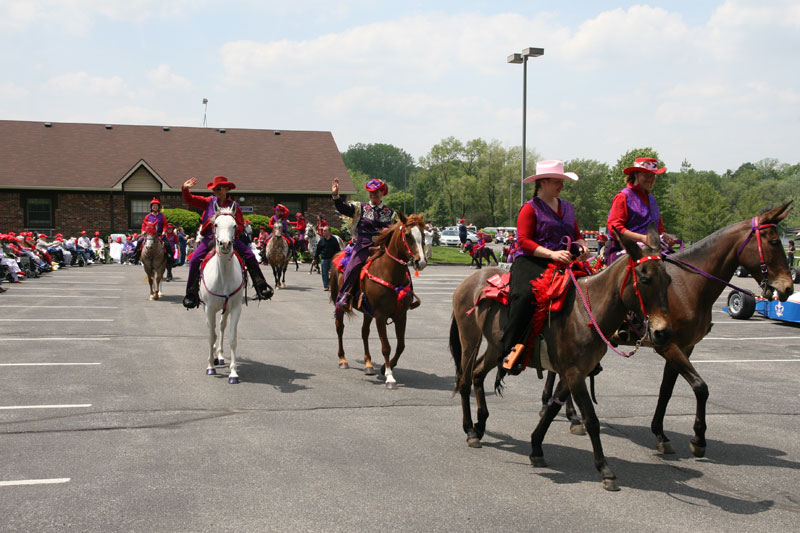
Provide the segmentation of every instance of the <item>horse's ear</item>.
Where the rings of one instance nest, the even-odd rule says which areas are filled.
[[[622,244],[626,251],[633,260],[639,260],[642,256],[642,251],[639,247],[636,241],[632,240],[618,232],[615,228],[611,228],[615,238]]]
[[[777,223],[783,220],[788,214],[788,209],[792,202],[791,200],[781,206],[775,208],[764,213],[759,216],[759,224]]]
[[[398,216],[398,217],[403,224],[406,224],[407,222],[407,218],[405,214],[399,209],[397,209],[396,212]]]
[[[660,236],[656,225],[652,222],[648,224],[647,233],[647,239],[646,245],[650,248],[652,252],[656,252],[660,251]]]

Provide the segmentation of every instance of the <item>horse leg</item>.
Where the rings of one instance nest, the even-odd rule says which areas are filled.
[[[220,331],[219,336],[216,347],[215,362],[219,365],[224,365],[225,363],[223,351],[225,332],[229,315],[227,311],[221,314],[220,321]]]
[[[344,318],[344,313],[338,310],[334,310],[335,324],[338,340],[338,353],[339,363],[338,365],[339,369],[348,369],[349,365],[346,359],[343,344]]]
[[[651,426],[651,430],[656,436],[658,444],[658,450],[662,453],[674,453],[663,431],[663,421],[668,403],[672,393],[678,374],[684,377],[691,387],[696,397],[696,416],[693,428],[695,433],[690,442],[690,448],[695,457],[704,457],[706,449],[706,405],[709,394],[707,385],[697,372],[689,360],[693,347],[688,349],[686,355],[674,344],[670,344],[666,348],[657,350],[667,361],[665,367],[657,406]]]
[[[485,433],[486,423],[489,413],[485,395],[485,379],[488,373],[496,366],[499,359],[499,351],[495,348],[489,345],[484,353],[481,357],[480,362],[473,372],[472,386],[475,391],[477,416],[477,422],[475,426],[475,430],[479,439],[482,439]]]
[[[385,320],[377,319],[376,321],[376,325],[381,343],[381,350],[385,362],[381,369],[381,373],[384,374],[386,379],[385,384],[386,389],[394,390],[398,388],[397,382],[393,376],[392,368],[390,364],[391,347],[388,338],[386,324]]]
[[[365,363],[364,374],[371,376],[376,374],[372,361],[369,346],[369,335],[372,318],[366,314],[363,314],[362,328],[361,332],[364,349],[364,361]]]
[[[565,414],[570,423],[570,433],[576,435],[587,435],[581,418],[577,412],[574,405],[572,396],[570,395],[567,400]]]
[[[594,453],[594,460],[595,466],[602,477],[602,485],[605,490],[612,491],[618,491],[619,489],[615,475],[611,469],[604,455],[600,438],[600,425],[597,417],[586,385],[585,379],[574,366],[568,370],[565,377],[572,395],[579,407],[583,416],[585,426],[591,440]]]
[[[230,372],[228,382],[230,384],[236,384],[240,383],[237,371],[236,353],[237,345],[237,333],[238,323],[241,312],[241,305],[235,305],[233,310],[229,310],[231,324],[229,333],[230,355]]]
[[[534,467],[542,467],[547,466],[543,456],[542,443],[545,436],[552,422],[569,394],[569,390],[564,380],[560,380],[553,395],[548,401],[548,405],[531,435],[531,453],[529,457],[531,462]]]
[[[216,312],[211,304],[206,307],[206,320],[209,331],[209,350],[208,365],[206,371],[206,375],[215,375],[216,371],[214,365],[215,346],[217,338],[216,329]]]
[[[553,389],[555,385],[555,380],[556,374],[552,371],[548,371],[544,387],[542,393],[542,406],[539,413],[540,417],[544,416],[544,414],[549,404],[549,402],[553,395]]]
[[[395,327],[396,341],[395,354],[390,362],[392,370],[397,366],[399,359],[405,348],[405,334],[407,319],[407,313],[400,313],[397,317],[394,323]]]

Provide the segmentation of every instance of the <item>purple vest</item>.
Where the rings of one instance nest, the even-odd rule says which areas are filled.
[[[635,233],[646,234],[648,226],[652,221],[658,227],[660,216],[660,211],[654,195],[648,193],[649,207],[638,195],[633,188],[626,187],[619,193],[625,194],[628,213],[628,219],[625,224],[625,228]],[[606,253],[609,254],[622,250],[621,243],[612,238],[609,243]]]
[[[221,210],[218,206],[218,199],[213,195],[207,205],[206,209],[201,218],[201,224],[202,228],[201,234],[205,237],[209,237],[213,235],[213,228],[209,222],[216,216],[216,210]],[[232,209],[235,214],[237,206],[236,201],[232,201],[231,205],[227,207]]]
[[[568,201],[561,199],[560,204],[562,216],[555,212],[540,198],[536,197],[526,203],[535,210],[537,219],[535,231],[536,241],[539,245],[554,251],[563,249],[562,240],[564,236],[574,237],[576,222],[573,205]],[[521,255],[528,255],[519,247],[509,260],[512,260]]]

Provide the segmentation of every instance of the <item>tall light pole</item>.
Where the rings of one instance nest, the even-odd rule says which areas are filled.
[[[538,57],[544,54],[544,48],[534,48],[530,47],[525,49],[520,53],[515,53],[508,56],[507,62],[516,64],[523,63],[523,78],[522,133],[522,156],[521,199],[521,207],[524,203],[524,184],[523,180],[527,177],[526,174],[526,117],[527,83],[527,61],[529,57]]]

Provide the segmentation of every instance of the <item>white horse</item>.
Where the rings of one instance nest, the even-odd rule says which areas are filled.
[[[214,219],[214,234],[216,249],[206,263],[201,273],[200,299],[205,303],[206,320],[209,330],[209,355],[206,375],[216,375],[215,364],[224,365],[223,350],[223,343],[226,326],[230,318],[230,373],[228,382],[232,384],[239,383],[236,360],[237,328],[242,308],[243,298],[242,292],[246,283],[243,266],[233,252],[233,245],[236,229],[236,220],[233,211],[227,207],[218,211]],[[217,331],[217,313],[221,313],[219,324],[219,337]]]

